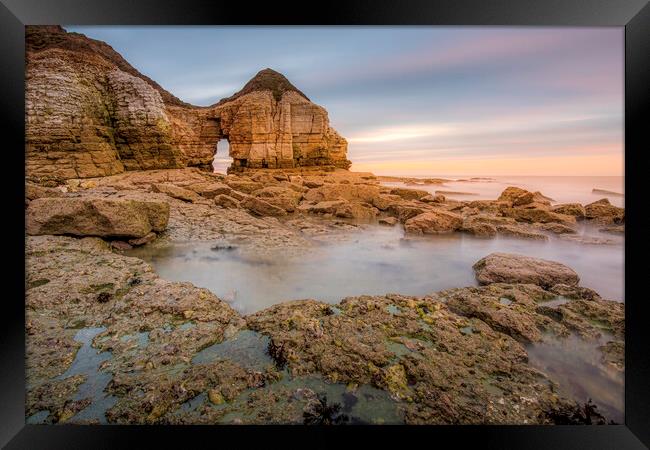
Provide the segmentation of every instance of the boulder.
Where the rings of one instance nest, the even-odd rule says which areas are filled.
[[[232,190],[229,186],[223,183],[217,182],[203,182],[192,184],[187,186],[187,189],[191,190],[202,196],[206,198],[212,199],[219,195],[224,194],[229,194]]]
[[[26,183],[25,188],[25,195],[26,199],[30,200],[34,200],[38,198],[51,197],[61,197],[65,194],[59,190],[54,188],[44,187],[34,183]]]
[[[482,212],[494,214],[497,214],[511,207],[510,203],[506,201],[490,200],[474,200],[476,201],[464,202],[464,204],[470,207],[475,208]]]
[[[343,199],[350,201],[361,201],[371,203],[375,197],[379,196],[380,190],[378,186],[365,184],[351,184],[331,183],[310,190],[304,194],[304,199],[308,201],[315,202]]]
[[[575,234],[577,231],[572,227],[559,223],[544,223],[540,224],[536,224],[536,227],[541,230],[551,232],[557,234]]]
[[[288,212],[293,212],[298,205],[298,203],[302,197],[301,193],[289,188],[277,186],[267,186],[252,193],[253,196],[264,199],[267,202],[283,209]]]
[[[503,216],[514,218],[517,222],[538,223],[549,223],[553,222],[566,224],[570,225],[576,223],[576,217],[550,211],[546,209],[534,208],[529,209],[527,208],[508,208],[502,212]]]
[[[555,206],[551,208],[551,211],[560,214],[572,216],[579,220],[585,218],[585,210],[584,206],[579,203],[569,203],[565,204],[560,204]]]
[[[396,187],[396,188],[391,189],[390,194],[397,195],[406,200],[420,200],[421,198],[429,196],[431,192],[424,190],[405,188]]]
[[[503,201],[510,202],[514,206],[518,206],[527,204],[533,202],[535,197],[533,193],[523,189],[516,187],[511,186],[506,188],[501,194],[498,199],[498,201]]]
[[[406,202],[402,201],[401,203],[396,203],[391,205],[387,210],[388,214],[398,218],[399,221],[403,223],[410,219],[427,211],[431,210],[431,207],[422,203],[418,204],[414,202]]]
[[[323,186],[324,184],[322,181],[318,180],[313,180],[308,179],[303,181],[303,186],[304,186],[310,189],[317,188]]]
[[[162,193],[174,198],[187,202],[194,202],[200,199],[199,195],[195,192],[191,190],[180,187],[170,183],[161,183],[152,185],[152,190],[157,193]]]
[[[128,240],[128,244],[132,246],[140,246],[153,241],[157,238],[157,234],[155,232],[151,232],[146,235],[140,238],[132,239]]]
[[[373,206],[382,211],[385,211],[392,205],[403,201],[401,197],[396,195],[388,194],[381,194],[372,199]]]
[[[228,209],[237,208],[240,206],[240,201],[228,195],[224,194],[218,194],[214,199],[215,205]]]
[[[85,198],[41,198],[32,201],[27,209],[26,218],[26,230],[29,235],[66,235],[133,238],[141,238],[153,231],[160,232],[166,228],[169,217],[169,203],[157,201],[142,201],[123,199]]]
[[[497,231],[501,234],[515,237],[520,238],[540,240],[547,240],[549,239],[547,235],[538,231],[531,229],[527,226],[518,224],[501,224],[496,226]]]
[[[523,255],[503,253],[493,253],[477,261],[473,266],[478,282],[483,285],[495,283],[511,283],[534,284],[544,288],[549,288],[557,284],[578,285],[579,279],[577,273],[567,266],[560,263],[539,258],[528,257]]]
[[[431,210],[418,215],[407,220],[404,225],[404,228],[407,233],[426,234],[433,234],[451,232],[459,229],[462,225],[463,221],[461,216],[444,210]]]
[[[249,196],[240,201],[240,205],[244,208],[257,215],[262,216],[283,216],[287,214],[286,210],[270,203],[257,197]]]
[[[469,217],[466,219],[476,222],[487,223],[493,225],[516,224],[516,221],[512,218],[509,217],[495,216],[488,214],[480,213]]]
[[[275,184],[277,181],[274,175],[273,174],[266,171],[258,171],[254,173],[250,176],[250,180],[257,182],[264,184],[264,185]]]
[[[364,202],[350,202],[350,206],[353,218],[363,220],[371,220],[375,218],[379,212],[376,208],[369,204]]]
[[[375,218],[378,212],[377,209],[366,203],[358,202],[350,202],[343,199],[338,200],[324,201],[313,204],[308,203],[300,205],[299,210],[305,212],[313,214],[328,214],[336,217],[369,220]]]
[[[419,201],[427,203],[444,203],[446,200],[445,196],[441,194],[438,194],[434,195],[428,195],[423,197],[419,199]]]
[[[617,207],[612,205],[606,197],[602,199],[587,205],[585,205],[585,215],[586,219],[595,221],[599,223],[608,224],[620,223],[624,222],[625,216],[625,209]]]
[[[466,220],[463,224],[461,228],[462,231],[472,234],[478,237],[493,237],[497,235],[497,230],[495,226],[491,224],[483,222],[470,220]]]
[[[263,188],[265,186],[261,183],[239,178],[230,177],[225,180],[226,184],[235,191],[239,191],[248,194],[250,194],[255,191]]]
[[[395,217],[383,217],[385,218],[380,218],[378,221],[379,224],[383,225],[392,226],[396,225],[398,221],[397,220]]]
[[[314,204],[301,204],[298,209],[301,211],[313,214],[329,214],[334,216],[352,218],[352,209],[350,203],[346,200],[341,199],[339,200],[324,201]]]

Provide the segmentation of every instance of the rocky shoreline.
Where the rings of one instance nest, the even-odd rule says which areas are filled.
[[[237,244],[258,253],[277,248],[304,252],[316,239],[333,239],[376,223],[392,223],[413,234],[466,233],[488,238],[510,233],[525,239],[546,239],[572,232],[581,220],[604,226],[623,226],[625,211],[602,201],[589,205],[552,205],[542,194],[509,187],[496,201],[453,201],[421,190],[383,186],[372,174],[333,170],[263,170],[225,176],[190,168],[141,172],[137,171],[93,179],[69,180],[55,187],[27,184],[27,417],[51,423],[393,423],[500,423],[519,424],[604,422],[608,420],[577,401],[549,375],[531,365],[527,350],[537,344],[576,337],[597,350],[603,370],[620,375],[624,369],[624,306],[579,285],[578,275],[563,264],[508,254],[489,254],[473,266],[480,286],[462,287],[422,296],[389,295],[348,297],[333,305],[315,300],[290,300],[244,317],[205,288],[162,280],[145,261],[120,253],[134,246],[162,246],[175,242],[213,241],[222,246]],[[93,369],[77,370],[79,356],[103,355]],[[82,343],[84,332],[93,336]]]
[[[404,232],[413,245],[441,234],[466,234],[480,239],[569,240],[574,245],[621,244],[625,229],[625,211],[604,199],[588,204],[557,204],[541,193],[508,186],[495,200],[473,200],[466,191],[432,190],[450,180],[436,178],[378,177],[370,173],[350,172],[346,139],[330,126],[328,113],[277,72],[264,68],[232,96],[204,108],[185,103],[139,72],[107,44],[56,26],[26,27],[26,414],[28,423],[125,424],[396,424],[580,424],[621,422],[624,361],[624,304],[580,285],[579,275],[567,265],[519,254],[486,252],[473,263],[477,284],[418,295],[399,294],[343,296],[335,302],[292,296],[245,315],[229,300],[188,282],[165,280],[143,259],[127,255],[128,251],[210,243],[219,252],[237,251],[255,258],[299,256],[380,225]],[[565,354],[591,358],[583,392],[566,382],[556,360]],[[212,173],[217,141],[227,139],[232,160],[228,175]],[[587,400],[599,379],[614,398]],[[608,235],[582,233],[586,227]]]

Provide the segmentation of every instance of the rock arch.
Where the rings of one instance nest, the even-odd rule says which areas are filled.
[[[347,141],[330,126],[327,110],[312,102],[280,73],[270,69],[261,70],[239,92],[209,107],[197,107],[183,102],[135,69],[108,45],[77,33],[68,33],[59,26],[27,26],[26,31],[27,66],[26,77],[26,149],[28,177],[36,181],[104,176],[132,170],[191,167],[212,170],[217,142],[226,138],[229,143],[229,154],[234,160],[228,172],[244,171],[249,168],[287,168],[317,166],[330,166],[348,169],[351,164],[347,157]]]

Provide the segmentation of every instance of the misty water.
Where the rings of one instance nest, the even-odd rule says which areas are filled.
[[[584,205],[606,197],[615,206],[624,207],[624,177],[616,176],[580,176],[576,177],[560,176],[536,176],[528,177],[506,176],[484,177],[458,176],[431,176],[427,178],[440,178],[448,180],[442,184],[428,185],[406,185],[400,182],[386,182],[381,184],[392,186],[408,187],[427,190],[435,194],[437,190],[450,199],[467,201],[489,199],[497,199],[507,186],[516,186],[533,192],[538,191],[550,198],[556,203],[565,203],[578,202]]]
[[[624,422],[624,372],[609,367],[601,363],[601,354],[598,347],[611,340],[611,336],[604,333],[599,340],[593,341],[583,340],[574,335],[561,339],[547,337],[544,343],[529,345],[527,349],[530,364],[548,375],[559,384],[561,392],[570,396],[582,404],[587,403],[590,398],[598,406],[598,411],[610,420],[620,424]]]
[[[477,285],[472,266],[479,259],[493,252],[509,252],[561,262],[573,268],[580,277],[580,285],[593,289],[606,299],[624,302],[624,236],[602,233],[598,227],[579,222],[577,236],[598,238],[602,243],[590,244],[569,240],[550,234],[548,242],[500,236],[489,240],[461,233],[426,236],[406,236],[401,225],[391,227],[364,223],[359,230],[320,240],[316,237],[311,245],[298,253],[278,249],[261,255],[250,247],[211,242],[177,242],[164,246],[145,246],[127,252],[151,263],[161,278],[174,281],[187,281],[210,290],[242,314],[250,314],[281,302],[309,298],[336,304],[347,296],[395,293],[418,296],[449,288]],[[547,339],[544,343],[527,346],[531,365],[546,373],[559,384],[561,390],[582,404],[592,398],[600,412],[619,423],[623,422],[623,373],[603,366],[598,349],[607,339],[605,335],[599,342],[588,342],[572,337],[563,340]],[[537,177],[532,179],[494,178],[447,182],[443,185],[427,185],[407,186],[434,192],[438,190],[471,193],[475,195],[444,194],[457,200],[494,199],[508,186],[514,185],[533,191],[540,191],[556,203],[577,202],[584,204],[607,197],[612,204],[623,206],[623,195],[592,193],[594,188],[623,194],[623,179],[619,177],[584,177],[572,183],[567,177]],[[261,337],[244,334],[231,343],[215,345],[204,350],[195,362],[232,353],[264,362],[268,357],[250,351]],[[558,297],[545,305],[555,308],[568,300]],[[387,421],[397,423],[400,419],[390,415],[390,408],[386,408]],[[382,184],[405,186],[404,182]],[[338,393],[331,393],[332,398],[339,398]],[[507,305],[508,299],[501,299]]]
[[[602,234],[611,244],[588,245],[552,237],[547,241],[506,238],[483,239],[460,233],[421,237],[406,237],[401,226],[389,227],[368,224],[363,230],[342,235],[341,239],[318,242],[300,254],[288,254],[282,249],[260,256],[250,249],[217,245],[211,242],[176,243],[166,247],[144,247],[132,250],[128,253],[150,262],[162,278],[175,281],[189,281],[198,286],[209,289],[241,313],[248,314],[287,300],[311,298],[336,304],[345,297],[364,294],[377,295],[396,293],[408,295],[423,295],[443,289],[477,285],[471,265],[481,258],[493,252],[511,252],[558,261],[570,266],[580,275],[581,285],[592,288],[608,299],[623,301],[623,237]],[[597,229],[582,227],[581,234],[601,236]]]

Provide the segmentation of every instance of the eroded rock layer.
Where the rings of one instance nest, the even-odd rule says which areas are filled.
[[[230,153],[234,160],[232,169],[236,171],[246,168],[284,168],[314,166],[333,166],[347,169],[351,163],[346,159],[347,143],[330,125],[326,110],[310,101],[282,75],[270,69],[262,70],[238,93],[204,109],[184,103],[135,69],[108,45],[76,33],[68,33],[58,26],[29,26],[26,31],[27,66],[26,71],[26,155],[28,177],[37,181],[52,181],[113,175],[128,170],[160,169],[193,166],[211,170],[217,142],[225,137],[230,143]]]

